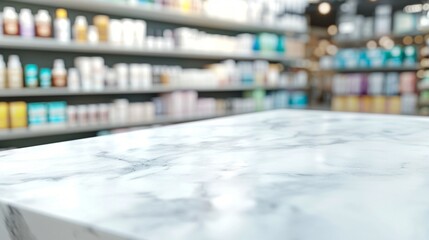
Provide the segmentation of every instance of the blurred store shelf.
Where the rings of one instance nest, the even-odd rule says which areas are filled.
[[[292,30],[290,31],[286,28],[282,26],[269,26],[258,24],[243,23],[208,17],[203,15],[189,14],[184,14],[179,11],[164,9],[157,9],[149,6],[135,5],[129,5],[122,3],[111,3],[103,1],[89,0],[13,0],[16,2],[20,2],[55,7],[61,7],[84,11],[88,11],[119,16],[131,17],[174,24],[181,24],[190,26],[211,28],[225,30],[244,32],[269,32],[281,34],[287,33],[294,34],[300,34],[304,33],[303,31],[299,32]]]
[[[415,36],[424,35],[424,33],[420,32],[411,32],[409,33],[397,34],[385,35],[377,37],[366,38],[358,39],[348,39],[338,38],[334,39],[334,43],[338,46],[343,47],[364,47],[370,41],[376,41],[378,42],[381,38],[386,37],[387,37],[393,40],[400,40],[408,36],[415,37]]]
[[[290,58],[282,54],[272,53],[249,54],[231,53],[207,52],[199,52],[183,50],[150,50],[143,48],[129,47],[98,43],[98,44],[86,44],[72,42],[68,43],[62,43],[54,39],[26,39],[19,37],[5,37],[0,39],[0,47],[4,49],[35,50],[50,51],[55,52],[59,51],[66,52],[93,53],[102,54],[127,55],[132,56],[144,56],[170,58],[202,59],[219,60],[229,59],[244,60],[263,60],[279,62],[284,62],[285,64],[298,65],[302,65],[303,60]]]
[[[249,91],[261,89],[262,90],[276,90],[299,91],[306,91],[309,89],[304,87],[298,88],[287,87],[273,86],[231,86],[229,87],[154,87],[150,89],[134,90],[124,90],[109,88],[105,89],[101,91],[72,91],[66,88],[55,88],[45,89],[37,88],[33,89],[29,88],[21,89],[8,89],[0,90],[0,98],[21,97],[35,97],[58,96],[81,96],[104,95],[128,95],[149,94],[164,93],[176,91],[181,91],[190,90],[200,92],[232,92]]]
[[[340,69],[336,69],[333,71],[340,73],[357,73],[366,72],[370,73],[375,72],[402,72],[413,71],[417,71],[421,68],[418,66],[402,66],[400,67],[390,67],[370,68],[350,68]]]
[[[228,112],[219,114],[202,116],[174,117],[169,116],[163,117],[158,117],[154,120],[136,123],[122,123],[114,124],[110,123],[102,124],[96,124],[85,126],[71,126],[67,125],[59,126],[50,126],[49,128],[27,129],[5,130],[0,131],[0,141],[17,140],[21,139],[34,138],[53,136],[72,134],[97,132],[105,130],[109,130],[126,128],[141,127],[155,125],[175,124],[202,120],[235,115],[249,113],[251,112]]]

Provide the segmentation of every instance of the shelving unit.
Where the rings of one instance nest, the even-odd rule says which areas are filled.
[[[50,127],[51,128],[27,129],[21,129],[0,131],[0,141],[16,140],[23,139],[42,137],[82,133],[99,132],[97,131],[128,128],[141,127],[156,125],[176,124],[181,123],[203,120],[219,117],[233,116],[234,115],[249,113],[250,112],[229,112],[225,113],[205,116],[177,117],[158,117],[154,120],[136,123],[123,123],[111,124],[107,123],[103,124],[96,124],[85,126],[67,126],[69,125]]]
[[[155,87],[150,89],[140,90],[127,90],[111,89],[107,89],[100,91],[71,91],[66,88],[36,89],[20,89],[18,90],[14,89],[0,90],[0,98],[23,97],[34,97],[57,96],[81,96],[104,95],[130,95],[143,94],[166,93],[175,91],[190,90],[201,92],[236,92],[258,90],[258,89],[265,90],[277,90],[300,91],[306,91],[309,89],[305,88],[276,87],[274,86],[270,87],[264,86],[234,86],[230,87],[224,87],[202,88],[192,88],[170,87]]]
[[[41,5],[52,7],[63,7],[76,10],[86,11],[106,14],[110,14],[118,16],[131,17],[161,22],[192,26],[242,32],[269,32],[281,34],[287,33],[292,34],[305,34],[305,32],[292,31],[280,26],[268,26],[255,23],[244,23],[212,18],[202,15],[185,14],[178,11],[167,9],[159,9],[148,6],[119,4],[115,3],[104,2],[97,0],[26,0],[13,0],[16,2]]]
[[[406,66],[402,67],[390,67],[370,68],[355,68],[337,69],[333,70],[338,73],[356,73],[375,72],[402,72],[413,71],[417,71],[421,68],[418,66]]]
[[[409,32],[411,33],[383,35],[375,37],[359,39],[335,39],[334,37],[334,43],[340,47],[356,47],[365,46],[366,43],[370,41],[377,41],[377,42],[383,37],[388,37],[392,39],[397,41],[400,40],[405,37],[409,36],[413,37],[418,36],[423,34],[420,32]]]
[[[281,62],[287,65],[302,65],[303,60],[289,58],[284,55],[272,53],[253,54],[233,53],[205,52],[201,52],[178,50],[150,50],[143,48],[130,47],[99,43],[95,45],[89,44],[82,44],[74,42],[66,43],[62,43],[52,39],[24,39],[20,37],[4,37],[0,39],[0,47],[4,49],[37,50],[56,52],[86,53],[107,54],[131,56],[142,56],[166,58],[200,59],[217,60],[233,59],[240,60],[263,60]]]
[[[5,50],[5,54],[10,55],[16,52],[33,61],[38,61],[38,56],[46,52],[46,59],[41,61],[40,66],[51,66],[51,61],[61,55],[69,64],[77,56],[90,56],[99,55],[107,59],[106,65],[111,65],[119,62],[132,63],[146,63],[156,65],[179,65],[185,68],[199,68],[207,64],[216,63],[228,59],[247,61],[263,60],[275,63],[280,63],[287,68],[303,69],[306,65],[306,60],[298,58],[289,57],[285,54],[275,53],[258,53],[194,51],[173,49],[150,49],[143,47],[131,47],[101,43],[96,44],[71,42],[63,43],[53,39],[34,38],[26,39],[21,37],[1,36],[0,41],[0,49]],[[264,32],[285,35],[305,41],[307,36],[306,31],[296,31],[294,27],[288,27],[276,25],[269,26],[258,23],[246,23],[208,17],[202,14],[187,14],[174,9],[155,8],[149,5],[133,5],[96,0],[8,0],[3,2],[4,6],[16,4],[20,7],[29,7],[33,11],[45,7],[52,12],[56,8],[65,8],[70,11],[70,16],[83,15],[90,19],[97,14],[103,14],[118,18],[134,18],[148,21],[148,30],[165,29],[174,29],[181,26],[187,26],[218,34],[260,33]],[[0,101],[11,101],[44,102],[51,99],[66,101],[71,105],[103,103],[118,98],[126,98],[131,102],[147,101],[158,94],[187,90],[197,91],[202,97],[215,98],[228,98],[243,97],[248,91],[261,90],[269,91],[282,90],[293,92],[309,92],[309,87],[265,86],[246,85],[242,86],[202,87],[190,87],[158,86],[147,89],[140,89],[136,90],[107,88],[100,91],[71,91],[67,88],[56,88],[44,89],[40,88],[10,89],[0,90]],[[154,120],[136,123],[116,124],[107,123],[84,126],[71,126],[10,130],[0,131],[0,141],[9,141],[22,143],[26,146],[25,139],[39,140],[44,143],[66,139],[69,140],[84,136],[94,136],[98,131],[180,123],[233,115],[244,113],[242,112],[228,112],[206,116],[176,117],[165,116],[158,117]]]

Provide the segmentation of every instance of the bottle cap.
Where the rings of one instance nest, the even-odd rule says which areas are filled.
[[[15,18],[17,15],[14,7],[4,7],[3,14],[4,14],[4,18]]]
[[[58,59],[54,60],[54,68],[65,68],[64,60],[62,59]]]
[[[77,16],[75,20],[75,25],[87,25],[87,20],[85,16]]]
[[[43,21],[50,21],[50,16],[48,11],[43,9],[40,9],[37,13],[36,17],[37,17],[38,20]]]
[[[20,15],[32,16],[31,17],[33,16],[30,14],[32,14],[30,9],[26,8],[24,8],[20,10]]]
[[[61,8],[60,8],[56,10],[56,17],[59,18],[67,18],[67,11],[65,9]]]
[[[10,55],[8,61],[8,67],[10,68],[14,68],[21,67],[21,63],[18,55]]]

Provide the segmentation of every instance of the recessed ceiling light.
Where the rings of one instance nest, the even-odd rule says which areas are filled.
[[[326,15],[330,13],[331,11],[331,5],[327,2],[323,2],[319,4],[318,9],[319,13],[323,15]]]

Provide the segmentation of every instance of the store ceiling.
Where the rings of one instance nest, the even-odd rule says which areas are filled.
[[[313,0],[314,3],[310,4],[307,10],[308,15],[309,14],[312,26],[321,27],[326,27],[336,23],[337,15],[339,8],[346,0],[320,0],[317,4],[317,0]],[[407,5],[413,4],[422,3],[422,0],[358,0],[358,14],[366,15],[367,16],[374,15],[375,6],[381,4],[388,4],[392,5],[395,11],[402,9]],[[329,2],[332,6],[332,10],[330,14],[326,15],[321,15],[318,11],[318,6],[320,2]]]

